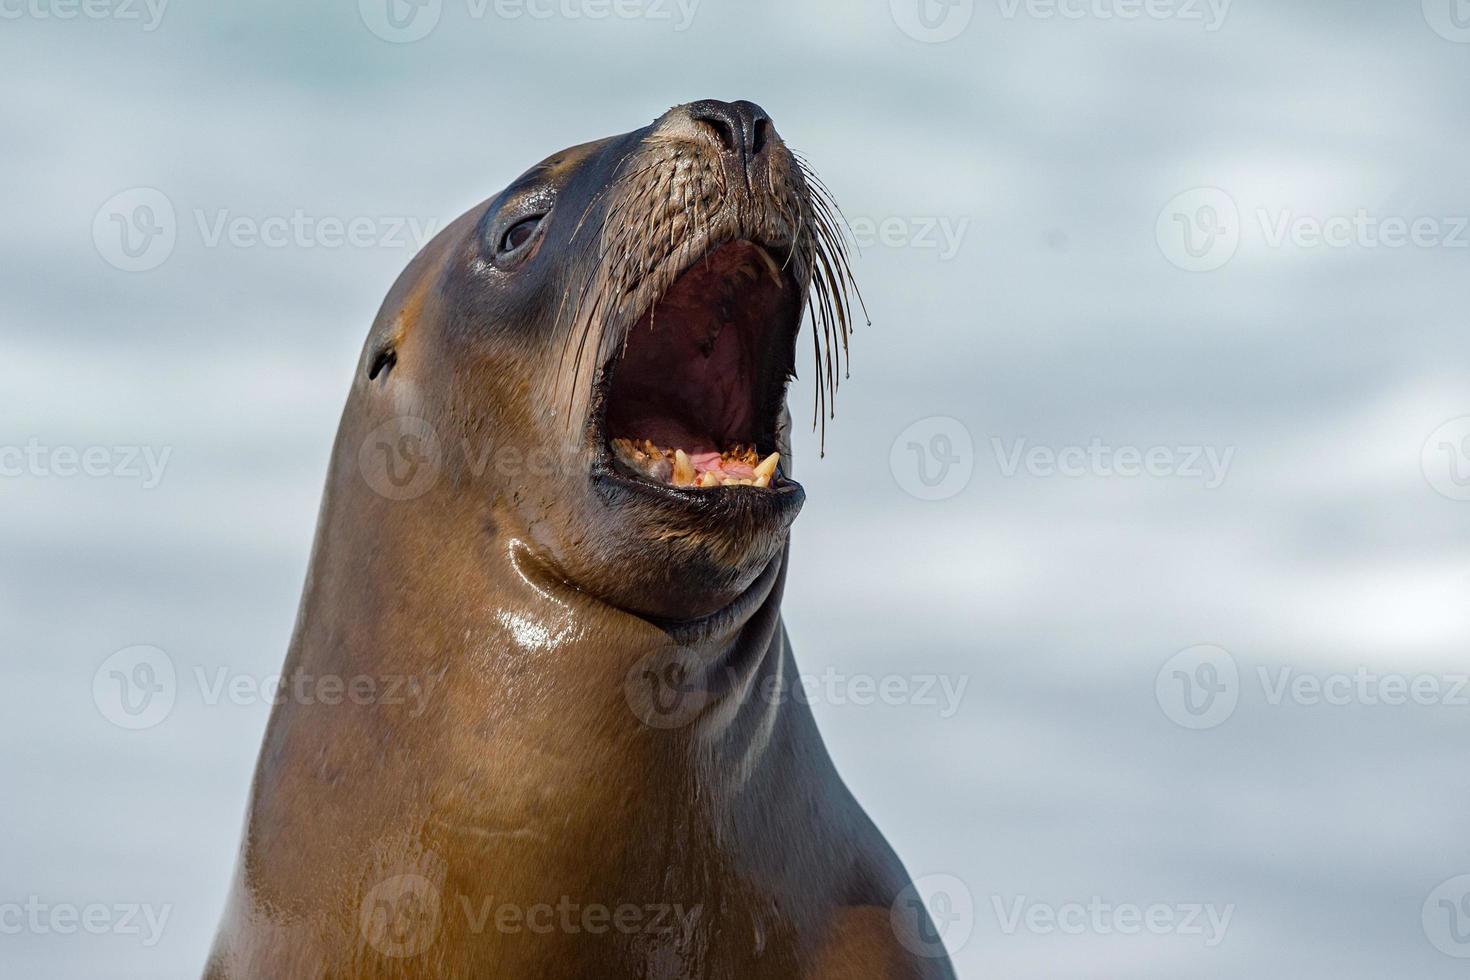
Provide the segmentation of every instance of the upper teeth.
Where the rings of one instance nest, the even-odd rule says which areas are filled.
[[[691,455],[680,448],[664,449],[647,440],[637,443],[629,439],[614,439],[611,443],[620,460],[651,479],[681,487],[713,488],[735,486],[750,486],[768,488],[775,478],[779,462],[779,453],[772,453],[762,460],[750,446],[735,446],[722,453],[707,452]]]

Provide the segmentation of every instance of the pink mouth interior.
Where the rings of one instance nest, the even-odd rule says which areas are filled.
[[[772,349],[780,334],[777,325],[790,321],[794,293],[771,256],[754,244],[741,240],[721,247],[688,270],[631,330],[622,359],[614,366],[605,415],[606,435],[612,440],[648,441],[661,448],[684,450],[699,471],[718,468],[718,457],[737,446],[757,446],[771,436],[772,386],[785,380],[771,378],[782,352]]]

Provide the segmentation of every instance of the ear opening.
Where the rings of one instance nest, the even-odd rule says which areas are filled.
[[[370,362],[367,373],[368,380],[376,380],[381,376],[386,377],[396,364],[397,354],[396,348],[390,341],[378,350]]]

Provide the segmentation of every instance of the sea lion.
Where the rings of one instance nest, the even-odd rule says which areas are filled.
[[[336,440],[301,608],[254,780],[238,870],[205,976],[212,978],[945,978],[953,972],[903,866],[837,776],[805,703],[780,612],[791,524],[805,497],[790,475],[786,394],[804,310],[811,309],[822,418],[829,414],[851,314],[846,256],[826,194],[755,104],[702,101],[673,108],[648,127],[557,153],[445,228],[409,265],[389,293],[369,334]]]

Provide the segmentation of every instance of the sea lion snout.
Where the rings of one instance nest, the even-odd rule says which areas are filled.
[[[745,100],[729,103],[713,100],[701,100],[682,107],[692,119],[710,126],[718,135],[726,152],[752,157],[757,155],[764,149],[771,124],[770,116],[760,106]]]
[[[717,100],[700,100],[671,110],[663,124],[677,127],[686,121],[696,129],[703,129],[714,137],[727,164],[738,175],[743,174],[748,181],[753,173],[768,166],[768,150],[771,145],[774,128],[769,114],[760,106],[745,100],[729,103]]]

